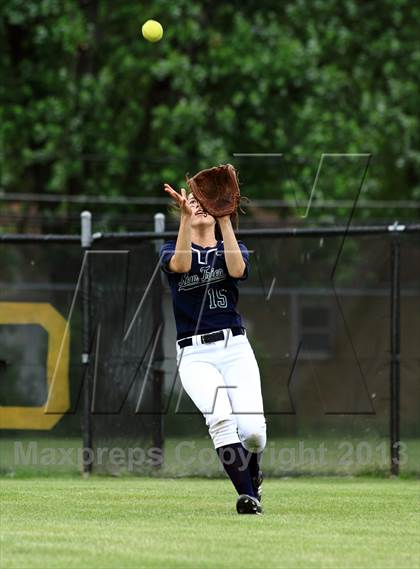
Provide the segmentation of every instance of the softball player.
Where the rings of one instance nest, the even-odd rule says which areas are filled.
[[[217,453],[239,495],[236,506],[239,514],[260,514],[262,474],[259,467],[259,460],[266,443],[266,428],[261,391],[259,369],[236,306],[238,298],[238,281],[248,277],[249,253],[244,244],[237,241],[229,215],[216,219],[202,210],[191,192],[188,196],[184,188],[179,193],[166,183],[164,189],[180,207],[180,223],[177,241],[167,241],[161,249],[161,268],[166,273],[171,291],[177,331],[177,342],[176,346],[178,369],[183,387],[204,416]]]

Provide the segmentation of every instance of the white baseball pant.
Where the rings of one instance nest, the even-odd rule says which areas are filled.
[[[241,442],[249,452],[262,452],[266,443],[266,425],[263,408],[259,369],[253,350],[245,334],[232,336],[230,329],[224,330],[226,339],[207,344],[201,344],[200,335],[192,337],[193,345],[180,348],[176,343],[178,370],[183,387],[205,418],[215,448],[230,444]]]

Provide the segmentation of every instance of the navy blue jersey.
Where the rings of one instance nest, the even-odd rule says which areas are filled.
[[[190,271],[186,273],[175,273],[169,270],[168,264],[175,251],[176,241],[168,241],[160,249],[161,267],[167,276],[171,291],[177,331],[177,340],[201,333],[206,333],[226,328],[242,326],[241,318],[236,309],[238,298],[238,281],[246,279],[248,275],[249,253],[245,245],[239,240],[238,243],[246,266],[244,274],[240,279],[234,278],[229,275],[225,260],[223,241],[218,241],[216,247],[203,247],[192,243],[192,262]]]

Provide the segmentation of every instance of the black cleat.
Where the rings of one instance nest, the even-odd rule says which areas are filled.
[[[256,477],[252,478],[252,483],[254,491],[254,492],[257,496],[260,503],[262,500],[262,492],[263,474],[260,470],[258,474]]]
[[[260,503],[258,499],[252,496],[247,495],[242,493],[237,500],[236,507],[238,514],[245,514],[262,515],[262,508]]]

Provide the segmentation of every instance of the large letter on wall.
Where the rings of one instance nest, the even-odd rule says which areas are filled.
[[[37,324],[43,327],[48,334],[47,379],[48,391],[47,400],[44,405],[35,407],[23,406],[8,406],[0,407],[0,429],[39,429],[48,430],[53,428],[69,408],[70,403],[69,390],[69,327],[65,319],[48,303],[26,303],[0,302],[0,324]]]

